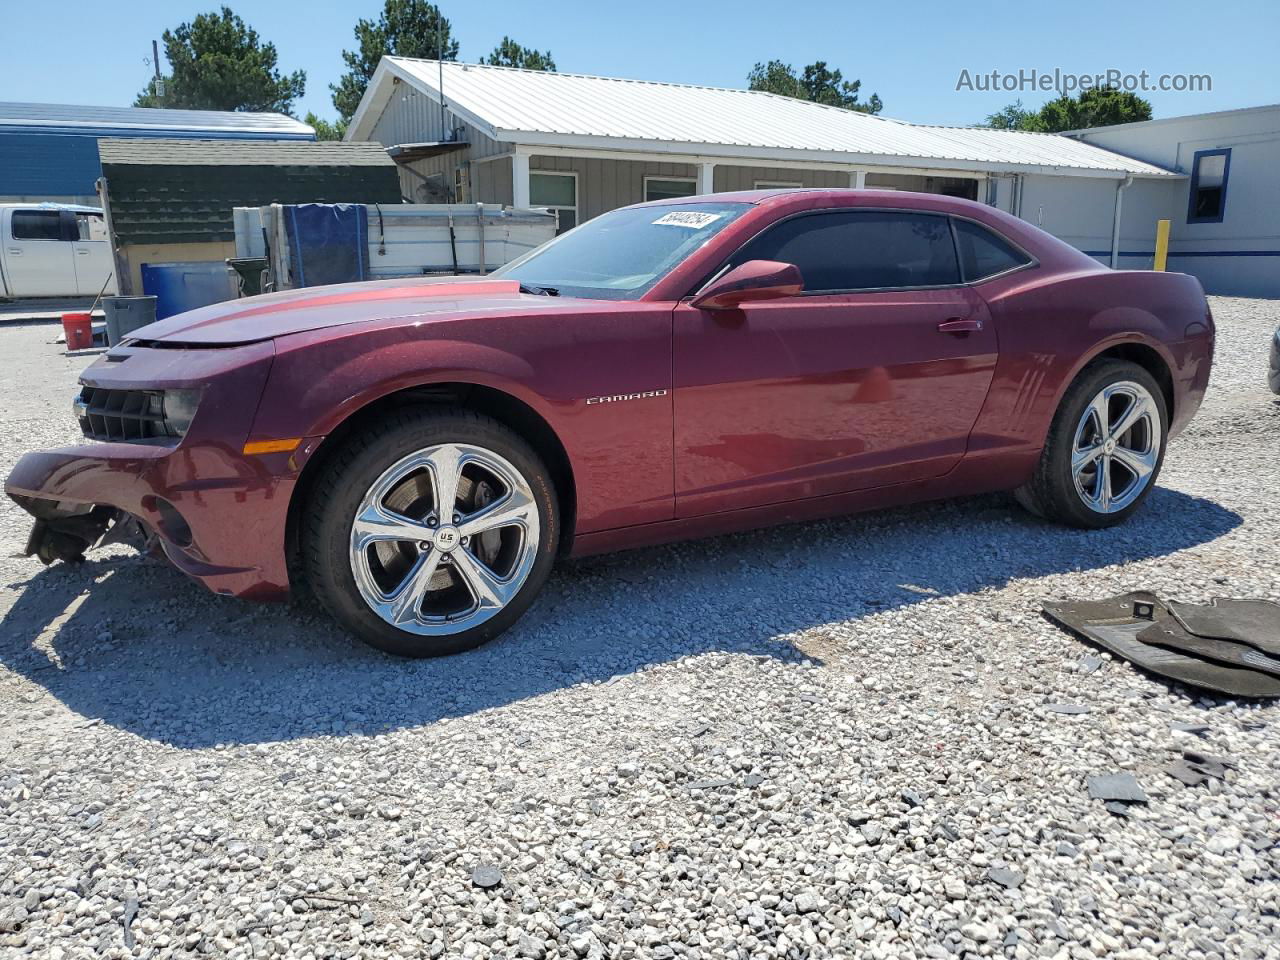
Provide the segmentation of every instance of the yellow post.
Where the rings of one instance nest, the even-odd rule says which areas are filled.
[[[1166,219],[1157,220],[1157,226],[1153,269],[1162,272],[1166,270],[1171,220]]]

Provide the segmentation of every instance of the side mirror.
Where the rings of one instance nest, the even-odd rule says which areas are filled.
[[[803,278],[798,268],[792,264],[766,260],[753,260],[742,264],[713,281],[691,302],[694,307],[709,310],[731,310],[739,308],[744,303],[785,298],[797,295],[803,290]]]

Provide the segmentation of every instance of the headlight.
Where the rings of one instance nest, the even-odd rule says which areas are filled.
[[[168,432],[172,435],[180,437],[184,436],[188,429],[196,411],[201,391],[188,389],[166,390],[162,392],[162,409],[164,422]]]

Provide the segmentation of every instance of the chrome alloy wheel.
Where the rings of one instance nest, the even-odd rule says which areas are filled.
[[[439,444],[408,455],[387,469],[366,492],[351,525],[349,557],[355,584],[368,607],[390,625],[410,633],[429,636],[450,636],[477,626],[495,616],[519,592],[534,565],[540,540],[539,512],[529,483],[509,461],[491,450],[468,444]]]
[[[1150,482],[1160,455],[1162,435],[1160,414],[1154,398],[1144,386],[1132,381],[1121,381],[1107,385],[1096,395],[1081,415],[1074,436],[1071,467],[1075,488],[1082,501],[1094,512],[1109,514],[1123,510],[1137,499]]]

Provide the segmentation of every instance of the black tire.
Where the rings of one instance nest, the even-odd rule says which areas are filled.
[[[558,503],[550,472],[528,443],[499,421],[470,411],[429,407],[407,407],[389,414],[384,420],[353,436],[324,463],[306,503],[300,533],[301,558],[307,586],[333,618],[371,646],[396,655],[419,658],[447,655],[475,648],[500,635],[524,613],[545,583],[556,558],[560,525]],[[353,519],[365,496],[384,471],[412,453],[444,443],[465,443],[494,451],[514,466],[529,484],[538,510],[540,534],[536,557],[523,585],[499,612],[478,626],[445,636],[422,636],[391,625],[371,609],[357,588],[349,550]]]
[[[1163,462],[1167,441],[1169,414],[1163,390],[1148,371],[1134,363],[1106,358],[1088,365],[1069,386],[1051,424],[1037,468],[1030,481],[1013,492],[1019,503],[1033,514],[1062,524],[1085,529],[1105,528],[1122,523],[1140,507],[1155,485]],[[1144,387],[1154,401],[1160,421],[1160,441],[1156,461],[1149,479],[1137,497],[1124,508],[1110,513],[1103,513],[1089,507],[1077,491],[1071,467],[1076,428],[1091,401],[1106,387],[1124,381],[1134,382]]]

